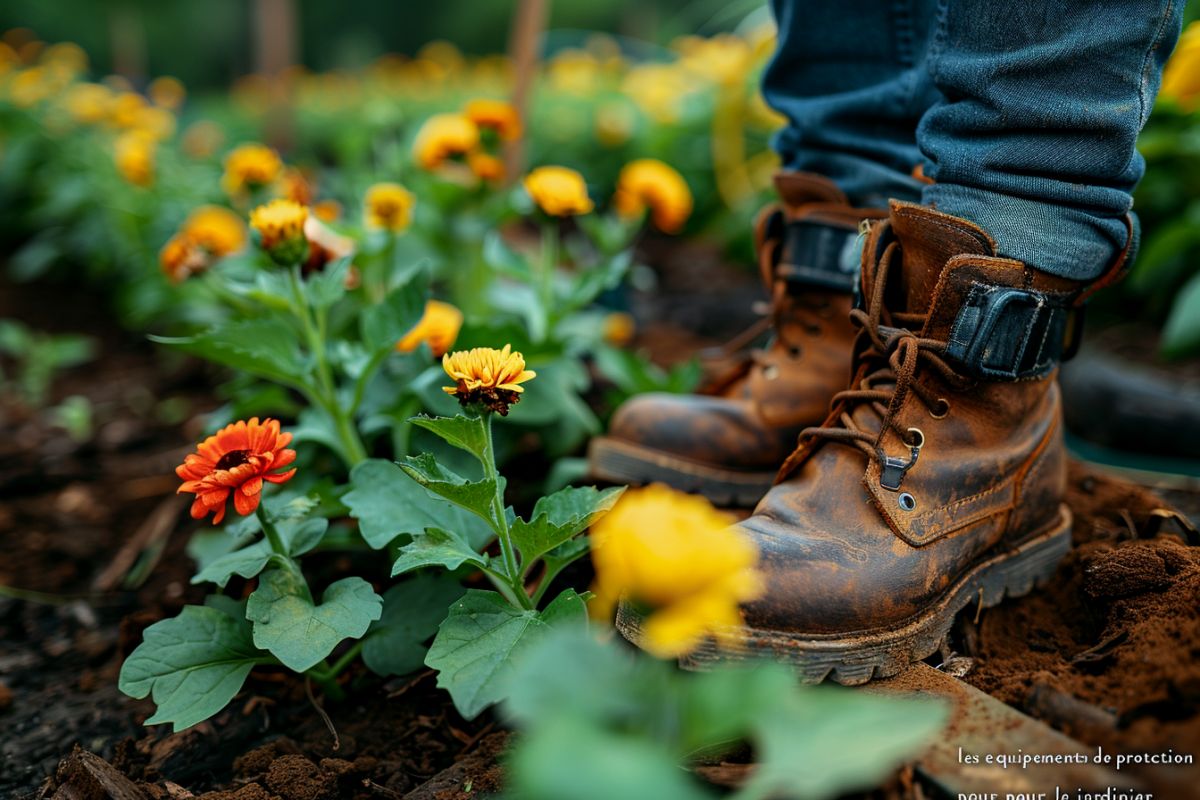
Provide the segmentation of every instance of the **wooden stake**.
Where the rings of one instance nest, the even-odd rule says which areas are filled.
[[[528,132],[528,115],[529,97],[537,72],[540,59],[540,52],[548,17],[548,0],[519,0],[510,32],[509,51],[514,71],[514,83],[511,101],[521,120],[523,130]],[[511,185],[525,170],[525,135],[516,140],[506,144],[504,156],[507,180]]]

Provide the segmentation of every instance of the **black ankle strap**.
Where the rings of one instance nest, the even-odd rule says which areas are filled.
[[[1024,289],[976,284],[970,291],[952,326],[946,353],[960,363],[968,373],[987,380],[1013,380],[1042,377],[1060,362],[1073,356],[1077,348],[1082,325],[1083,307],[1075,305],[1076,293],[1053,293]]]
[[[785,222],[781,214],[769,222],[770,228],[781,236],[782,244],[776,270],[778,277],[786,280],[793,289],[810,288],[849,294],[855,291],[859,280],[860,256],[856,241],[858,230],[809,220]]]

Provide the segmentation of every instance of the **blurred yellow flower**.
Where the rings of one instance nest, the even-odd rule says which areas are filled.
[[[155,162],[155,144],[154,139],[139,131],[132,131],[119,136],[114,143],[114,158],[118,171],[125,180],[134,185],[143,187],[148,186],[153,182]]]
[[[620,215],[627,218],[639,217],[649,209],[652,222],[660,230],[666,233],[678,233],[682,228],[693,210],[693,197],[685,180],[675,169],[657,159],[639,159],[625,165],[620,172],[614,197],[614,206]]]
[[[283,163],[276,151],[262,144],[250,143],[238,146],[227,155],[224,164],[225,170],[221,180],[223,190],[230,196],[240,195],[247,191],[254,191],[272,183],[280,177],[283,169]]]
[[[682,37],[674,43],[674,48],[681,54],[680,65],[687,71],[715,84],[730,86],[744,83],[752,66],[752,51],[748,42],[735,34],[721,34],[710,38],[695,36]]]
[[[627,102],[611,101],[599,105],[596,109],[594,122],[596,139],[603,145],[610,148],[617,147],[627,142],[633,135],[636,125],[636,115],[632,107]]]
[[[109,117],[112,100],[112,93],[108,88],[100,84],[88,83],[79,83],[72,86],[65,95],[63,102],[68,113],[78,122],[85,124],[98,124]]]
[[[309,206],[313,201],[313,189],[311,183],[300,169],[285,166],[274,192],[279,198],[291,200],[302,205]]]
[[[369,226],[393,232],[403,231],[409,226],[416,197],[409,190],[397,183],[382,182],[373,185],[367,190],[364,200],[366,220]]]
[[[454,305],[431,298],[427,303],[423,316],[416,326],[396,344],[396,350],[405,353],[413,352],[423,343],[427,343],[433,355],[438,358],[443,357],[453,345],[463,324],[463,313]]]
[[[493,131],[499,139],[506,141],[515,140],[521,135],[522,130],[521,119],[515,107],[506,101],[482,98],[470,100],[465,107],[463,114],[480,129]]]
[[[224,133],[218,124],[210,120],[198,120],[190,125],[184,130],[181,141],[182,150],[189,156],[196,159],[203,159],[212,156],[224,143]]]
[[[555,90],[582,96],[588,96],[595,92],[599,85],[601,66],[595,55],[583,49],[568,48],[560,51],[550,61],[547,68],[547,74],[551,87]]]
[[[53,94],[55,88],[45,70],[39,67],[32,67],[18,72],[13,78],[9,86],[9,94],[13,103],[19,107],[26,108],[36,105]]]
[[[305,223],[308,218],[308,208],[291,200],[277,199],[252,210],[250,217],[250,226],[258,235],[258,243],[277,263],[289,265],[303,261],[307,254],[307,240],[305,236]]]
[[[209,260],[198,244],[185,234],[181,232],[172,237],[164,246],[159,253],[160,266],[164,274],[174,283],[181,282],[191,275],[201,272],[208,267]]]
[[[485,152],[476,150],[468,154],[467,163],[472,173],[477,177],[485,181],[500,181],[504,179],[506,172],[504,163],[500,158]]]
[[[61,42],[48,47],[40,54],[40,63],[67,71],[65,72],[72,76],[81,74],[87,70],[89,61],[86,52],[78,45],[72,42]]]
[[[434,170],[440,167],[449,159],[464,156],[478,146],[480,135],[478,127],[466,115],[454,113],[444,113],[434,115],[427,119],[418,132],[413,145],[413,155],[419,165],[426,170]]]
[[[636,332],[636,322],[631,314],[624,312],[612,312],[605,316],[602,323],[602,335],[605,342],[618,347],[623,347],[632,342]]]
[[[138,130],[151,137],[161,141],[170,138],[174,133],[176,121],[174,115],[168,109],[150,106],[143,106],[133,114],[133,119],[130,129]]]
[[[181,233],[216,258],[223,257],[240,249],[245,245],[247,233],[245,225],[240,217],[230,209],[218,206],[209,205],[199,207],[190,214],[182,226]]]
[[[532,170],[525,178],[523,183],[526,190],[537,206],[545,213],[551,216],[564,217],[589,213],[595,207],[588,195],[586,185],[581,175],[577,171],[561,166],[543,166]]]
[[[171,76],[162,76],[150,82],[147,92],[152,102],[157,106],[172,111],[176,111],[181,107],[186,96],[186,89],[181,81]]]
[[[1189,24],[1181,36],[1174,52],[1167,63],[1163,75],[1160,96],[1176,102],[1187,110],[1200,106],[1200,20]]]
[[[591,536],[595,573],[593,609],[598,616],[609,616],[618,600],[622,599],[649,613],[642,626],[644,649],[660,658],[672,658],[691,652],[709,635],[728,642],[736,641],[736,630],[742,623],[739,604],[762,596],[764,580],[755,567],[759,554],[751,541],[732,527],[734,517],[716,510],[705,498],[685,494],[657,484],[641,489],[628,489],[612,510],[593,525]]]
[[[443,358],[443,368],[456,385],[442,388],[445,392],[456,397],[462,406],[480,405],[487,410],[507,415],[509,407],[519,401],[524,388],[520,384],[536,377],[536,372],[525,369],[525,361],[521,352],[513,352],[507,343],[501,351],[491,348],[477,348],[445,354]]]
[[[142,112],[147,106],[147,102],[143,96],[133,91],[124,91],[116,94],[112,102],[110,114],[110,121],[115,128],[126,129],[136,127]]]
[[[320,220],[327,222],[331,222],[335,221],[341,216],[342,210],[341,204],[334,200],[327,200],[319,201],[312,206],[313,214]]]
[[[630,97],[642,112],[658,123],[669,124],[678,121],[681,114],[683,99],[697,88],[676,65],[651,63],[636,66],[629,70],[622,83],[622,93]]]

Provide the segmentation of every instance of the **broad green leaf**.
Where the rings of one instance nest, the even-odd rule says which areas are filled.
[[[573,287],[567,302],[571,308],[581,308],[589,304],[604,291],[618,286],[632,265],[632,250],[625,250],[614,255],[603,264],[589,268],[582,273]]]
[[[485,456],[486,444],[486,436],[483,425],[479,419],[460,415],[452,417],[433,417],[418,415],[407,420],[413,425],[429,430],[450,444],[472,454],[482,462]]]
[[[712,800],[717,796],[706,790],[688,771],[681,769],[672,753],[655,741],[626,735],[589,724],[584,718],[557,716],[521,735],[508,761],[508,773],[514,795],[527,800],[613,800]]]
[[[353,488],[342,499],[358,522],[363,537],[372,548],[381,549],[402,533],[417,534],[430,527],[438,527],[453,531],[468,542],[473,550],[482,550],[493,538],[493,533],[472,514],[446,501],[431,495],[392,462],[383,460],[369,460],[358,465],[352,470],[350,483]]]
[[[466,563],[479,567],[485,567],[489,560],[488,556],[476,552],[466,541],[456,534],[436,527],[429,527],[424,532],[412,534],[412,541],[402,547],[400,555],[394,563],[391,574],[394,576],[417,569],[430,566],[441,566],[448,570],[454,570]]]
[[[346,278],[353,257],[344,257],[326,264],[324,268],[307,279],[304,286],[310,302],[317,307],[328,307],[341,298],[345,293]]]
[[[537,500],[529,521],[517,518],[511,525],[512,538],[526,563],[550,551],[574,537],[588,526],[595,517],[610,510],[625,488],[615,487],[600,491],[593,487],[569,487]]]
[[[525,281],[531,280],[533,276],[527,259],[513,250],[505,243],[501,234],[497,231],[493,230],[486,235],[483,242],[482,253],[483,258],[487,265],[499,273]]]
[[[890,697],[831,687],[796,689],[759,709],[752,722],[758,766],[744,790],[755,797],[785,797],[800,800],[825,800],[876,786],[905,761],[918,756],[928,740],[944,727],[947,719],[946,705],[926,699]]]
[[[330,585],[325,592],[320,605],[314,604],[303,578],[288,570],[271,570],[262,575],[257,590],[248,597],[246,616],[253,624],[253,640],[255,645],[272,653],[284,665],[297,672],[304,672],[326,658],[343,639],[361,638],[372,621],[379,619],[382,611],[382,600],[367,582],[357,577],[345,578]]]
[[[1175,299],[1169,316],[1164,327],[1162,337],[1162,348],[1165,354],[1172,357],[1179,357],[1200,352],[1200,272],[1197,272],[1181,289]]]
[[[381,618],[372,624],[364,640],[362,655],[366,666],[377,674],[383,676],[408,674],[422,667],[427,649],[425,642],[436,633],[439,624],[445,618],[447,608],[465,592],[459,583],[446,575],[417,575],[394,586],[383,595],[383,609]]]
[[[426,665],[438,671],[438,686],[447,689],[459,713],[469,719],[505,697],[516,659],[524,649],[537,642],[555,624],[586,624],[586,608],[583,600],[571,590],[566,591],[541,613],[515,608],[496,592],[469,590],[463,598],[451,606],[449,615],[441,625],[425,661]]]
[[[198,356],[265,378],[292,385],[300,381],[308,371],[308,365],[298,346],[298,337],[289,325],[279,319],[265,318],[226,323],[195,336],[174,338],[151,336],[153,340]]]
[[[469,481],[439,464],[431,453],[422,453],[416,456],[406,456],[399,464],[400,468],[415,481],[427,490],[449,500],[457,505],[478,515],[486,520],[494,520],[493,509],[496,492],[496,481],[489,479],[477,481]]]
[[[177,617],[158,622],[146,629],[143,641],[123,663],[119,678],[119,689],[129,696],[140,699],[150,695],[157,706],[156,712],[145,724],[173,723],[173,731],[177,732],[211,717],[227,705],[240,689],[253,665],[271,662],[271,658],[253,645],[249,623],[231,616],[223,609],[201,606],[186,606]]]
[[[211,560],[190,581],[195,584],[211,581],[223,589],[234,574],[248,579],[258,575],[275,555],[268,540],[264,538],[256,542]],[[320,542],[328,527],[328,521],[321,518],[305,519],[292,519],[281,521],[276,526],[290,556],[295,557],[310,551]]]
[[[391,348],[420,321],[424,313],[428,286],[425,281],[416,279],[391,291],[381,302],[366,309],[361,316],[361,330],[364,342],[373,352]]]

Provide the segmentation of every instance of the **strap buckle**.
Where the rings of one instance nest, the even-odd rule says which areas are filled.
[[[860,259],[857,230],[847,229],[809,220],[797,220],[787,224],[783,232],[781,253],[776,274],[791,285],[847,293],[853,292],[859,281]]]
[[[952,326],[946,352],[979,378],[997,380],[1014,380],[1044,376],[1060,361],[1070,357],[1078,347],[1082,324],[1082,307],[1075,308],[1072,303],[1074,296],[1016,288],[976,284],[970,291]]]

